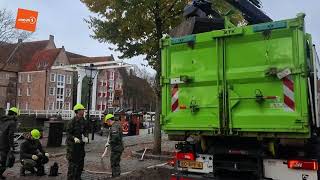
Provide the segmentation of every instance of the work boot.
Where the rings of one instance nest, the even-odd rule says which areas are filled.
[[[36,175],[38,176],[42,176],[46,175],[44,170],[44,166],[41,166],[37,168],[37,171]]]
[[[20,176],[25,176],[25,169],[26,168],[22,167],[20,169]]]

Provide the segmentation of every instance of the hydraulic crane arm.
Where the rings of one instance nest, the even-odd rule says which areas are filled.
[[[241,12],[242,12],[244,17],[249,24],[256,24],[270,22],[274,21],[261,10],[259,9],[261,6],[260,2],[256,0],[227,0],[227,2],[233,6]]]

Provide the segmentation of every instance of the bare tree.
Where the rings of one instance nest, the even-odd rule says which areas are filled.
[[[30,37],[32,33],[16,29],[15,26],[15,19],[13,13],[5,9],[0,9],[0,45],[4,45],[2,44],[17,42],[18,38],[19,39],[25,40]]]

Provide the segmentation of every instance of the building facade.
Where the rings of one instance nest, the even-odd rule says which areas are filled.
[[[52,68],[54,66],[75,65],[82,66],[86,64],[114,61],[113,56],[92,57],[88,57],[66,51],[64,47],[57,48],[54,42],[54,36],[50,35],[48,40],[27,42],[19,42],[16,44],[7,44],[0,46],[0,108],[5,109],[10,106],[16,106],[23,110],[71,110],[75,103],[83,103],[87,108],[88,98],[88,81],[85,81],[87,77],[86,73],[82,70],[77,72],[68,70]],[[151,96],[145,91],[150,91],[144,81],[127,73],[126,69],[106,69],[99,70],[93,80],[92,95],[90,100],[92,110],[105,111],[117,109],[139,109],[138,106],[147,104]]]
[[[52,49],[40,51],[35,54],[29,64],[24,67],[22,71],[18,73],[18,87],[17,91],[18,96],[17,105],[20,109],[27,110],[70,110],[72,105],[73,73],[68,71],[60,70],[51,70],[50,68],[54,65],[69,65],[69,61],[65,51],[64,47],[57,49]]]

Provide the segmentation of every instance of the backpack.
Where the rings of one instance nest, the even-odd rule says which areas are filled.
[[[49,176],[58,176],[59,172],[58,174],[59,167],[57,162],[55,162],[50,168]]]

